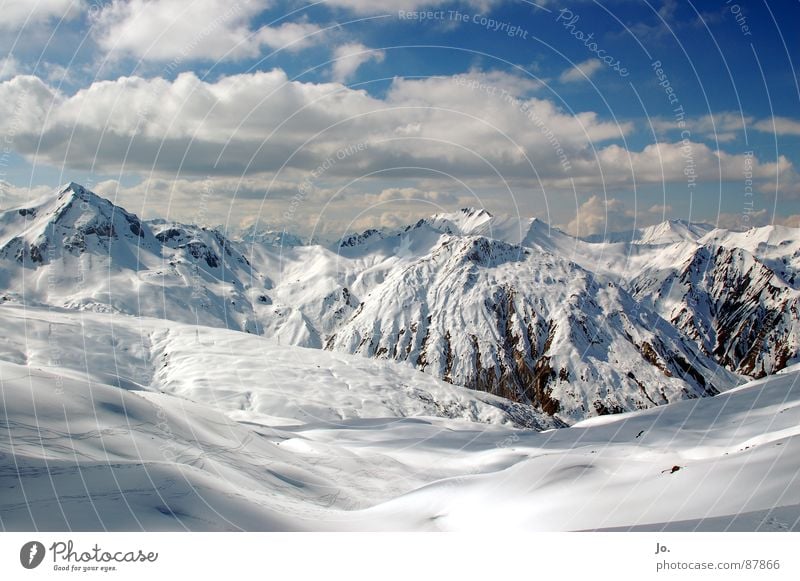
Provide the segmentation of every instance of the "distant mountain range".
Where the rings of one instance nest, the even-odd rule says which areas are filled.
[[[800,230],[773,226],[736,232],[676,220],[602,239],[576,239],[538,220],[494,216],[483,210],[470,208],[425,219],[401,229],[359,232],[330,245],[309,245],[293,233],[251,231],[234,240],[217,229],[157,220],[145,221],[72,182],[49,197],[0,213],[0,302],[151,317],[272,336],[285,345],[317,348],[400,362],[457,385],[488,392],[534,407],[557,423],[571,424],[588,417],[638,409],[719,393],[748,380],[773,374],[798,361],[800,334],[799,296]]]

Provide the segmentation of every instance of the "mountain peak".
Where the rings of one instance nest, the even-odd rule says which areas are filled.
[[[15,223],[17,213],[25,219],[14,236],[4,236],[0,256],[12,256],[21,263],[33,265],[45,263],[66,253],[76,255],[88,252],[96,254],[111,255],[121,263],[132,264],[136,262],[133,251],[124,247],[123,240],[136,248],[145,246],[156,252],[158,245],[149,229],[133,214],[92,192],[80,184],[71,181],[60,188],[55,196],[42,199],[32,206],[13,212],[9,223]]]
[[[434,229],[447,234],[456,235],[463,235],[483,233],[490,225],[494,218],[493,215],[486,210],[472,207],[464,207],[457,211],[449,213],[445,212],[438,213],[425,220],[420,223],[426,223]]]
[[[59,189],[59,196],[64,194],[71,193],[77,196],[86,196],[90,195],[96,197],[98,196],[92,192],[88,190],[82,185],[73,181],[71,181],[63,185]]]
[[[460,212],[467,217],[484,217],[491,218],[494,216],[489,212],[482,208],[468,207],[460,208]]]
[[[59,193],[64,193],[68,191],[79,192],[85,192],[86,188],[82,185],[73,181],[68,182],[59,189]]]
[[[71,181],[59,188],[57,197],[58,201],[67,198],[87,203],[97,207],[97,206],[110,208],[115,206],[111,201],[95,193],[84,186],[74,181]]]
[[[654,225],[639,229],[634,237],[635,241],[640,244],[652,244],[656,245],[690,241],[695,242],[712,230],[712,226],[701,223],[696,223],[681,219],[668,219],[660,223]]]

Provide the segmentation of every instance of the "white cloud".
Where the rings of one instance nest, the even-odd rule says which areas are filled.
[[[22,154],[37,155],[37,161],[99,171],[175,171],[237,175],[286,167],[312,169],[315,163],[348,144],[372,142],[370,149],[336,163],[329,175],[413,165],[463,175],[484,175],[500,171],[530,175],[533,162],[541,174],[563,173],[545,131],[552,131],[566,150],[578,153],[589,143],[617,137],[630,128],[600,121],[594,113],[568,114],[544,99],[507,100],[463,85],[470,81],[508,86],[512,95],[528,86],[512,75],[461,75],[456,78],[432,78],[418,81],[397,79],[384,100],[337,84],[291,82],[281,70],[229,76],[214,82],[204,82],[192,73],[182,73],[175,79],[124,77],[110,81],[97,81],[73,95],[66,95],[34,77],[18,77],[0,85],[0,108],[9,118],[16,102],[18,146]],[[532,115],[542,123],[541,129],[530,120]],[[10,121],[0,116],[0,125]]]
[[[0,81],[13,77],[20,74],[20,63],[10,54],[4,58],[0,57],[0,77]]]
[[[591,77],[599,70],[603,67],[601,61],[597,59],[590,59],[577,64],[570,68],[565,70],[559,77],[559,81],[563,83],[569,83],[583,81]]]
[[[800,120],[777,116],[773,118],[761,120],[755,123],[754,128],[759,131],[769,133],[774,133],[778,135],[800,135]]]
[[[273,49],[285,48],[287,50],[298,50],[304,48],[317,41],[321,38],[321,30],[319,26],[305,22],[288,22],[276,27],[262,27],[256,34],[256,39],[260,42]]]
[[[53,19],[62,19],[69,20],[77,17],[86,6],[86,2],[79,0],[11,0],[2,4],[2,15],[0,19],[0,29],[17,29],[21,27],[37,24]]]
[[[349,222],[343,223],[340,227],[339,232],[343,235],[352,232],[360,232],[370,228],[395,229],[414,223],[421,218],[429,216],[438,210],[434,207],[424,206],[420,208],[413,209],[398,207],[387,208],[386,206],[378,206],[370,209]]]
[[[433,202],[439,204],[445,204],[455,202],[456,198],[451,193],[432,190],[425,190],[414,187],[394,187],[383,189],[376,197],[379,202],[404,201],[416,201]]]
[[[575,218],[563,227],[564,231],[578,237],[614,232],[626,231],[632,228],[634,224],[634,215],[626,209],[624,203],[618,199],[606,199],[593,195],[578,207]]]
[[[711,149],[703,143],[660,142],[636,151],[616,143],[634,128],[602,120],[593,112],[570,113],[547,99],[525,96],[538,86],[522,77],[496,72],[421,79],[395,79],[382,99],[337,83],[291,82],[282,70],[233,75],[209,83],[188,72],[174,79],[129,77],[95,82],[71,96],[32,76],[18,76],[0,84],[0,133],[13,133],[15,151],[37,164],[109,174],[171,175],[173,179],[193,179],[210,174],[221,179],[269,175],[282,184],[300,184],[328,160],[333,160],[313,180],[320,197],[351,180],[379,183],[378,192],[401,179],[422,191],[443,193],[460,182],[485,191],[503,189],[507,181],[515,191],[538,192],[545,190],[591,192],[602,188],[631,189],[633,185],[725,181],[742,184],[746,171],[752,171],[758,190],[773,193],[777,174],[781,177],[778,190],[783,197],[800,195],[800,182],[791,163],[784,156],[771,163]],[[288,189],[282,185],[268,194],[281,197]],[[565,170],[561,156],[571,164]]]
[[[431,9],[443,5],[453,5],[452,0],[326,0],[327,4],[347,9],[360,14],[396,13],[400,10],[408,11],[412,11],[424,9]],[[493,4],[497,3],[497,0],[467,0],[462,3],[473,8],[484,12],[489,10]]]
[[[592,196],[579,205],[574,218],[560,228],[566,232],[581,237],[627,231],[648,226],[669,219],[672,211],[671,206],[654,205],[644,211],[640,209],[638,215],[619,198],[603,198],[597,195]],[[800,227],[800,215],[772,216],[765,208],[751,209],[737,213],[721,212],[715,217],[710,217],[705,220],[716,227],[740,231],[771,224],[777,224],[794,227]]]
[[[664,220],[672,211],[672,206],[667,204],[662,205],[656,204],[650,207],[647,211],[651,214],[656,215],[660,215],[664,217]]]
[[[360,43],[350,43],[336,47],[333,56],[334,60],[332,66],[332,79],[338,82],[344,82],[350,79],[355,73],[360,66],[370,61],[382,62],[385,57],[384,51],[380,50],[372,49]]]
[[[695,136],[724,143],[735,140],[745,127],[750,127],[754,121],[753,117],[733,111],[726,111],[697,117],[684,119],[684,125],[680,127],[675,119],[655,117],[649,119],[656,132],[663,133],[673,132],[677,134],[687,129]]]
[[[771,167],[771,171],[765,177],[758,187],[758,191],[769,196],[777,196],[778,201],[787,200],[796,200],[800,199],[800,175],[795,168],[785,157],[782,156],[779,158],[782,162]]]
[[[800,214],[795,214],[784,217],[781,222],[783,225],[792,227],[796,228],[800,228]]]
[[[768,217],[766,209],[759,210],[752,210],[747,212],[731,213],[719,213],[715,219],[711,221],[715,227],[738,231],[742,231],[754,227],[766,226]]]
[[[579,237],[629,231],[662,222],[670,218],[673,208],[669,205],[653,205],[646,209],[640,208],[637,213],[627,206],[623,200],[616,198],[603,198],[597,195],[593,195],[585,201],[579,205],[573,219],[561,227],[564,231]]]
[[[225,177],[209,177],[198,179],[148,177],[133,185],[124,185],[116,180],[104,180],[90,185],[93,191],[145,219],[159,218],[217,226],[231,215],[231,223],[222,225],[229,227],[247,216],[255,217],[270,181],[269,176],[257,176],[242,180]],[[205,195],[203,207],[197,206],[197,198]],[[279,182],[275,188],[285,188],[291,185]]]
[[[59,94],[37,77],[26,75],[15,77],[0,84],[0,132],[10,137],[17,147],[21,147],[25,150],[25,140],[29,138],[37,125],[41,127],[47,115],[47,111],[51,104],[56,104],[60,102]],[[17,139],[21,139],[22,143],[17,145]]]
[[[31,187],[16,185],[0,178],[0,211],[17,206],[21,206],[36,199],[52,193],[54,188],[48,186],[44,186],[40,185]]]
[[[720,213],[715,220],[712,221],[716,227],[741,231],[756,227],[760,227],[768,225],[778,225],[796,228],[800,228],[800,214],[782,215],[776,215],[764,208],[760,209],[737,213]]]
[[[649,120],[657,132],[678,132],[687,127],[693,134],[711,140],[716,140],[720,142],[727,142],[735,140],[745,129],[771,134],[796,136],[800,135],[800,120],[781,116],[770,118],[760,119],[734,111],[725,111],[693,118],[684,119],[685,127],[679,127],[674,119],[654,117]]]
[[[695,188],[698,183],[744,182],[746,172],[752,172],[752,177],[759,183],[774,183],[776,172],[786,174],[781,189],[789,183],[789,173],[794,167],[786,157],[780,156],[776,162],[764,162],[755,157],[749,157],[744,154],[730,154],[720,150],[715,150],[703,143],[678,141],[673,143],[661,142],[647,145],[640,151],[633,151],[616,144],[598,148],[596,155],[586,155],[574,160],[574,184],[590,188],[601,186],[609,188],[632,187],[636,184],[686,183],[688,188]],[[563,179],[560,184],[566,187],[570,183]]]
[[[260,229],[288,229],[293,233],[307,235],[314,231],[315,235],[335,239],[346,233],[377,227],[396,227],[409,224],[442,209],[443,200],[424,199],[421,205],[416,198],[391,198],[385,195],[359,195],[355,205],[351,197],[342,195],[337,189],[319,190],[303,200],[297,213],[288,221],[284,218],[287,207],[287,199],[297,194],[298,184],[271,180],[270,174],[243,178],[211,177],[196,179],[147,178],[134,185],[122,185],[116,180],[105,180],[92,185],[93,191],[145,219],[158,218],[216,226],[221,225],[231,232],[257,223]],[[203,208],[199,211],[197,203],[198,196],[205,194]]]
[[[236,59],[258,56],[265,46],[275,49],[284,48],[294,50],[307,46],[320,38],[318,26],[303,22],[287,22],[275,27],[264,26],[255,30],[250,27],[250,21],[270,5],[267,0],[194,0],[190,2],[178,0],[115,0],[102,8],[94,17],[93,33],[100,47],[113,56],[129,56],[152,61],[176,61]]]

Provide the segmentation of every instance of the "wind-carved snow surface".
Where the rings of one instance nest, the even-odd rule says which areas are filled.
[[[6,530],[462,530],[693,529],[798,530],[798,427],[798,230],[769,227],[740,234],[677,221],[597,240],[572,238],[538,220],[498,217],[476,208],[438,215],[398,230],[347,235],[329,246],[306,245],[291,233],[253,230],[234,241],[219,229],[156,220],[145,222],[74,183],[52,196],[0,213],[0,402],[0,527]]]

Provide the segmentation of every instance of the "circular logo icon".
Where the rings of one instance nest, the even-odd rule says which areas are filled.
[[[45,557],[45,548],[43,544],[37,541],[32,541],[24,544],[20,551],[20,561],[23,567],[27,569],[33,569],[39,566]]]

